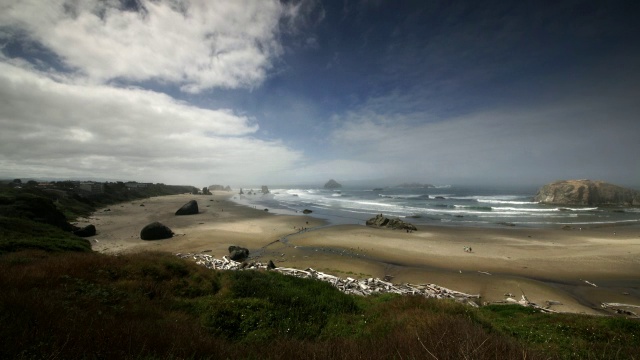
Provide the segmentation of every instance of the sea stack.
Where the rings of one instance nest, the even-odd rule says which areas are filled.
[[[342,187],[342,185],[333,179],[330,179],[324,186],[325,189],[338,189]]]
[[[583,180],[561,180],[542,186],[535,196],[533,200],[544,204],[598,206],[602,205],[609,206],[640,206],[640,192],[632,189],[626,188],[601,181]]]

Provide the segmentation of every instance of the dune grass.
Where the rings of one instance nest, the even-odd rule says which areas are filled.
[[[64,231],[54,226],[26,219],[5,217],[0,215],[0,254],[26,249],[38,249],[48,251],[74,251],[87,252],[92,250],[89,241],[78,237],[69,232]]]
[[[343,359],[497,359],[541,359],[558,358],[631,359],[639,353],[639,322],[627,319],[571,315],[548,315],[517,306],[490,306],[478,309],[448,301],[386,295],[365,298],[345,295],[323,282],[289,277],[277,273],[253,271],[213,271],[169,254],[149,253],[121,256],[71,252],[59,253],[30,250],[0,256],[0,346],[0,357],[5,358],[199,358],[298,359],[302,358]]]

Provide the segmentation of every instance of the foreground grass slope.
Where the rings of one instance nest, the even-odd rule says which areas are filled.
[[[25,219],[0,216],[0,255],[4,253],[17,251],[23,249],[37,249],[49,251],[74,251],[87,252],[91,251],[91,246],[88,240],[78,237],[67,231],[62,230],[52,225],[39,223],[31,220]]]
[[[168,254],[150,253],[115,257],[91,253],[49,253],[41,251],[23,251],[0,256],[0,321],[0,357],[5,358],[50,358],[231,358],[280,359],[316,358],[339,359],[422,359],[555,358],[632,359],[640,354],[640,323],[624,318],[602,318],[573,315],[547,315],[517,306],[495,306],[476,309],[447,301],[431,300],[417,297],[383,296],[364,298],[342,294],[327,283],[284,276],[276,273],[251,271],[233,272],[212,271]]]

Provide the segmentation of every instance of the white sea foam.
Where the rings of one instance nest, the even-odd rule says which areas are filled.
[[[640,208],[626,208],[622,211],[615,212],[595,207],[554,207],[530,201],[528,196],[507,194],[495,195],[485,192],[481,195],[475,195],[467,189],[458,189],[444,190],[438,194],[423,192],[419,189],[390,191],[380,194],[367,189],[343,189],[339,192],[323,189],[292,188],[294,189],[272,189],[272,196],[267,197],[259,195],[241,197],[243,203],[274,208],[274,212],[278,207],[290,211],[299,212],[307,207],[319,216],[352,218],[360,221],[378,213],[383,213],[388,216],[401,217],[419,215],[414,221],[418,224],[445,219],[457,224],[461,223],[482,224],[486,223],[507,222],[536,225],[563,224],[576,224],[630,222],[640,222],[637,218]],[[433,201],[437,196],[445,197],[440,201]]]
[[[524,201],[503,200],[489,199],[477,199],[477,201],[481,203],[500,204],[524,205],[539,204],[538,202]]]

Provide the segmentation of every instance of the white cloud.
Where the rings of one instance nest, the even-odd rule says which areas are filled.
[[[251,137],[259,128],[252,120],[226,109],[214,110],[199,108],[177,101],[166,95],[136,88],[123,89],[100,85],[75,84],[70,81],[55,80],[45,74],[7,63],[0,63],[0,166],[5,176],[66,177],[125,179],[206,185],[217,180],[230,183],[260,181],[292,167],[301,158],[301,154],[286,147],[280,141],[265,141]]]
[[[198,92],[210,88],[253,88],[265,79],[274,59],[283,52],[278,41],[279,23],[284,18],[296,16],[298,12],[276,0],[217,0],[165,0],[161,1],[139,0],[144,10],[136,11],[123,8],[119,1],[85,0],[81,1],[63,0],[23,0],[0,5],[0,23],[5,37],[25,36],[43,45],[57,55],[64,63],[93,82],[103,83],[112,80],[142,81],[151,80],[179,84],[184,92]]]

